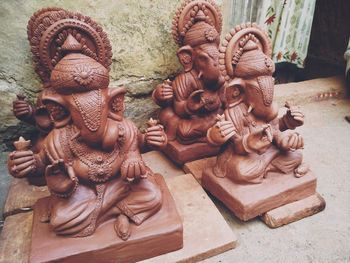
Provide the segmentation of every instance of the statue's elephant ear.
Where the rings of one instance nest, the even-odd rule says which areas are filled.
[[[108,117],[114,120],[121,121],[123,118],[125,107],[124,98],[125,100],[126,88],[123,86],[121,86],[117,88],[109,88],[109,97],[108,104],[109,110]]]
[[[179,61],[182,65],[185,71],[185,72],[189,72],[192,69],[193,65],[194,57],[194,53],[192,47],[188,45],[181,47],[177,52],[177,54]]]
[[[244,96],[245,82],[240,78],[236,78],[225,84],[224,93],[224,99],[221,100],[226,104],[225,108],[234,106],[235,105],[242,101],[242,100]]]

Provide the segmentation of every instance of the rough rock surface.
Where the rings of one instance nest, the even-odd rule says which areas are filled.
[[[2,1],[0,12],[0,98],[0,150],[7,150],[12,140],[18,137],[19,133],[23,134],[24,128],[28,135],[34,128],[21,124],[12,114],[12,100],[16,97],[16,93],[25,93],[30,101],[35,101],[36,95],[40,90],[41,83],[34,71],[26,30],[28,20],[35,11],[43,7],[54,6],[62,7],[69,10],[77,11],[89,16],[102,25],[108,34],[113,50],[113,62],[110,73],[111,81],[110,87],[115,87],[121,84],[126,85],[128,89],[127,106],[127,115],[132,117],[139,126],[148,118],[157,107],[151,100],[150,93],[157,84],[181,70],[176,55],[177,47],[172,39],[171,32],[172,18],[180,1],[158,1],[150,0],[144,1],[132,0],[109,1],[105,0],[93,1],[76,0],[78,1],[39,0],[35,1]]]

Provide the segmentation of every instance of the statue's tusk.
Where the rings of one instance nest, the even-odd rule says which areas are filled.
[[[247,112],[248,113],[249,113],[253,110],[253,106],[251,105],[249,105]]]
[[[73,140],[79,137],[80,137],[81,133],[80,135],[80,131],[78,131],[78,132],[74,134],[71,138],[71,140]]]
[[[197,78],[198,77],[199,80],[201,78],[203,74],[201,70],[198,74]]]

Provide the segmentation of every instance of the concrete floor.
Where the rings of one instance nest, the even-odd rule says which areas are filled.
[[[344,262],[350,262],[350,153],[350,124],[344,120],[344,115],[350,115],[350,101],[340,100],[329,100],[307,104],[302,107],[307,117],[304,127],[299,129],[304,136],[305,142],[305,158],[318,178],[318,191],[325,199],[327,203],[325,211],[313,216],[277,229],[270,229],[258,219],[243,223],[238,220],[218,201],[214,200],[216,204],[230,226],[239,235],[239,243],[237,248],[203,261],[208,263],[217,262]],[[5,164],[6,157],[4,152],[0,157],[0,201],[2,205],[6,196],[9,179]]]
[[[318,262],[350,262],[350,123],[345,121],[344,116],[350,114],[350,101],[341,100],[335,101],[329,100],[309,104],[302,106],[307,117],[304,127],[299,129],[305,140],[305,159],[310,165],[312,170],[318,177],[318,192],[325,198],[327,205],[324,211],[313,216],[276,229],[271,229],[258,219],[243,223],[236,218],[217,200],[215,202],[233,231],[237,232],[239,239],[239,243],[236,249],[205,260],[206,263],[221,262]]]

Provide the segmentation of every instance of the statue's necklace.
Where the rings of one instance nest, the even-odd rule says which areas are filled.
[[[90,148],[89,146],[75,138],[76,139],[71,139],[73,134],[73,129],[68,129],[69,146],[74,155],[83,163],[88,166],[89,170],[88,171],[88,176],[90,180],[96,183],[100,183],[105,182],[113,176],[112,167],[112,163],[120,156],[119,149],[117,145],[112,152],[105,152]]]

